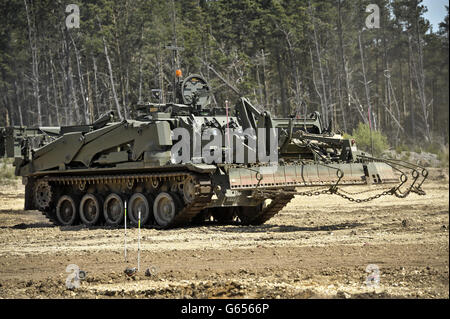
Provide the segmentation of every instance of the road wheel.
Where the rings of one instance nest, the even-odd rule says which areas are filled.
[[[189,177],[184,181],[182,189],[183,193],[184,202],[189,204],[190,203],[194,200],[195,196],[196,188],[196,184],[195,180],[191,177]]]
[[[93,194],[87,194],[82,197],[80,204],[80,216],[81,220],[84,224],[88,226],[92,226],[97,224],[100,218],[101,214],[101,206],[98,198]]]
[[[57,220],[61,225],[65,226],[74,225],[78,220],[78,213],[77,208],[78,206],[75,201],[72,197],[68,195],[64,195],[59,198],[56,208],[56,214]]]
[[[160,226],[164,227],[168,225],[172,222],[176,215],[177,211],[177,204],[172,195],[166,192],[161,192],[156,196],[153,206],[153,212],[156,223]]]
[[[124,203],[122,199],[119,195],[115,193],[110,193],[105,200],[103,207],[103,211],[106,224],[112,226],[118,226],[123,222],[124,218]]]
[[[151,199],[150,202],[145,195],[141,193],[136,193],[131,196],[128,202],[128,215],[130,220],[133,225],[138,225],[139,215],[139,210],[141,213],[141,225],[145,224],[149,221],[151,213],[151,208],[153,203]]]

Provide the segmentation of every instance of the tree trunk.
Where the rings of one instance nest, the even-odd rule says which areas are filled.
[[[97,109],[97,111],[98,115],[102,113],[100,109],[98,98],[98,87],[97,70],[97,66],[95,57],[92,55],[93,64],[94,78],[94,101],[93,99],[94,107],[98,108]]]
[[[283,118],[288,116],[288,110],[290,110],[286,96],[285,86],[284,77],[284,73],[282,69],[282,65],[281,60],[282,62],[282,57],[280,53],[278,47],[277,50],[277,68],[279,79],[280,90],[282,109],[281,109]]]
[[[376,129],[376,125],[375,124],[373,120],[372,122],[372,111],[370,99],[370,94],[369,87],[366,76],[364,60],[363,50],[361,42],[361,31],[358,36],[359,50],[360,48],[361,63],[363,76],[365,91],[366,100],[368,107],[368,116],[369,124],[372,131],[372,126],[373,124],[375,130]]]
[[[107,63],[112,92],[116,108],[120,120],[123,120],[122,108],[117,97],[117,94],[115,88],[113,73],[112,67],[109,55],[106,41],[104,35],[102,35],[102,39],[104,47],[104,51]],[[101,26],[100,21],[97,17],[100,28],[101,30]]]
[[[409,63],[408,61],[409,73],[409,79],[410,107],[411,132],[411,134],[413,138],[413,140],[416,140],[415,115],[414,106],[413,79],[412,70],[413,67],[412,56],[411,39],[412,38],[408,37],[408,57]]]
[[[36,106],[38,114],[37,115],[38,125],[42,127],[41,103],[40,99],[39,84],[39,77],[38,62],[37,49],[36,30],[34,20],[32,24],[31,21],[28,5],[28,0],[24,0],[26,12],[28,28],[28,33],[30,45],[32,60],[32,81],[34,97],[36,102]]]
[[[17,83],[17,81],[14,81],[14,90],[16,99],[16,103],[18,110],[19,116],[19,120],[20,126],[24,126],[23,116],[22,111],[22,107],[20,99],[19,90]]]
[[[57,89],[55,83],[54,71],[53,69],[54,67],[52,58],[52,54],[50,52],[50,70],[52,82],[53,90],[54,105],[56,118],[57,125],[59,126],[61,125],[59,113],[59,109],[57,99]]]
[[[76,45],[74,40],[70,32],[69,31],[69,35],[72,42],[74,48],[77,65],[80,89],[83,102],[84,111],[83,114],[84,124],[87,124],[89,121],[88,106],[87,108],[85,93],[83,81],[83,78],[81,70],[81,59],[79,55],[79,52]]]
[[[328,106],[326,89],[323,69],[322,66],[320,50],[315,23],[315,20],[311,4],[311,2],[309,2],[310,14],[311,14],[313,30],[314,43],[317,57],[318,61],[319,71],[321,79],[322,93],[322,117],[325,123],[328,123]]]

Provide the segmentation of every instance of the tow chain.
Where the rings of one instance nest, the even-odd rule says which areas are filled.
[[[331,195],[335,194],[351,202],[361,203],[371,201],[387,195],[393,195],[399,198],[406,198],[411,192],[421,196],[426,195],[425,191],[421,187],[428,175],[428,173],[426,169],[417,165],[409,163],[403,164],[393,163],[393,160],[384,160],[382,161],[401,173],[399,184],[387,190],[369,197],[362,199],[352,197],[348,195],[358,195],[383,189],[385,187],[381,187],[374,189],[370,189],[352,193],[339,188],[338,185],[344,174],[341,169],[321,163],[320,165],[330,168],[335,169],[338,178],[337,182],[325,189],[319,189],[300,192],[294,190],[290,191],[286,190],[263,190],[258,188],[262,179],[262,176],[259,171],[252,169],[248,169],[255,171],[258,182],[253,192],[253,196],[262,198],[273,197],[283,194],[288,194],[312,197],[326,194]],[[407,178],[404,172],[395,167],[397,165],[412,169],[412,173],[413,181],[403,193],[399,188],[406,183]],[[420,175],[416,168],[422,168],[422,181],[418,182]],[[362,156],[366,158],[378,160],[378,159]],[[404,161],[396,161],[400,163]]]
[[[332,187],[318,191],[310,192],[312,191],[300,192],[295,192],[295,195],[304,196],[317,196],[326,194],[329,195],[337,195],[351,202],[361,203],[362,202],[368,202],[375,199],[388,195],[394,195],[397,188],[395,186],[391,189],[384,191],[383,192],[369,197],[364,199],[360,199],[351,197],[345,194],[340,188],[333,186]]]
[[[364,202],[368,202],[386,195],[395,195],[396,193],[396,187],[394,187],[390,189],[378,194],[368,197],[364,199],[355,198],[348,196],[337,189],[332,192],[333,193],[341,197],[350,201],[351,202],[361,203]]]
[[[373,191],[385,189],[384,185],[383,187],[379,187],[365,190],[357,192],[349,192],[342,189],[340,189],[340,193],[341,192],[348,195],[357,195],[370,192],[374,192]]]
[[[367,190],[360,192],[351,193],[339,188],[335,185],[328,188],[300,192],[296,191],[284,191],[280,193],[286,194],[290,193],[294,195],[303,196],[307,196],[309,197],[323,195],[337,195],[351,202],[361,203],[368,202],[381,197],[389,195],[393,195],[399,198],[404,198],[410,194],[408,193],[415,193],[421,196],[426,195],[425,191],[418,187],[413,186],[403,193],[398,191],[400,187],[403,183],[382,192],[366,198],[362,199],[351,197],[346,194],[355,195],[377,190],[381,188]],[[277,191],[263,190],[260,195],[268,194],[273,195],[281,192]]]

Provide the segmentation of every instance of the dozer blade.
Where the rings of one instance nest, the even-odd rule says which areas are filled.
[[[399,182],[399,176],[395,175],[394,171],[391,166],[387,165],[386,163],[376,162],[372,162],[367,164],[368,178],[368,182],[373,184],[386,183],[395,183]]]
[[[253,167],[249,168],[239,167],[230,168],[229,173],[230,185],[232,189],[274,188],[287,187],[316,186],[332,185],[337,183],[346,185],[373,184],[398,183],[400,179],[394,174],[393,170],[388,164],[372,162],[367,164],[359,163],[329,164],[285,165],[262,167]]]

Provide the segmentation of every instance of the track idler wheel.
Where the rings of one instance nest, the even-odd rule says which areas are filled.
[[[78,219],[78,206],[75,199],[68,195],[65,195],[60,197],[56,206],[56,216],[57,220],[61,225],[66,226],[73,225],[77,223]]]
[[[102,211],[102,206],[98,198],[93,194],[87,194],[82,197],[80,204],[80,208],[79,210],[80,214],[80,218],[83,223],[88,226],[93,226],[98,224]]]
[[[104,216],[106,224],[110,226],[118,226],[123,222],[124,218],[124,204],[123,200],[119,195],[115,193],[111,193],[111,194],[107,196],[104,202],[103,209]]]
[[[153,211],[154,217],[156,222],[159,226],[164,227],[168,226],[173,220],[176,216],[178,209],[178,205],[177,201],[172,194],[166,192],[162,192],[157,195],[154,201],[153,207]]]
[[[141,225],[148,224],[149,220],[153,218],[152,213],[153,203],[153,199],[152,195],[147,198],[144,194],[140,193],[136,193],[131,196],[128,202],[128,215],[130,220],[133,225],[138,225],[139,215],[139,210],[141,214]]]

